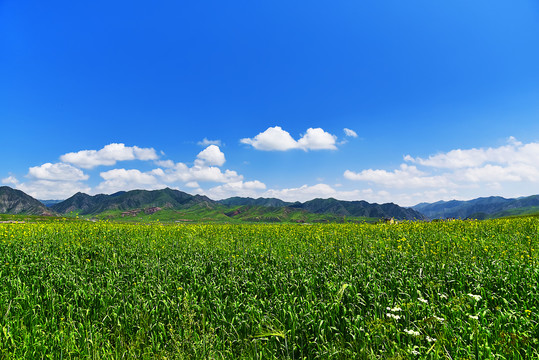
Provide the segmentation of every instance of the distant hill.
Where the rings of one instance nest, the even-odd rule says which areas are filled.
[[[289,206],[293,204],[292,202],[286,202],[282,200],[274,198],[259,198],[255,199],[247,197],[233,197],[221,200],[216,201],[226,206],[252,206],[275,207],[280,207]]]
[[[144,190],[135,190],[108,195],[102,194],[92,196],[79,192],[66,200],[50,207],[55,211],[61,214],[65,214],[73,212],[83,215],[92,215],[113,210],[120,210],[124,211],[142,208],[183,209],[202,204],[210,208],[214,207],[218,204],[205,196],[197,195],[191,195],[174,189],[166,188],[166,189],[150,191]]]
[[[449,201],[441,201],[433,203],[420,203],[411,208],[422,213],[432,219],[459,218],[463,219],[470,218],[484,219],[485,218],[494,218],[513,215],[530,214],[535,212],[539,206],[539,195],[533,195],[533,196],[511,199],[500,197],[487,197],[479,198],[467,201],[459,201],[455,200]]]
[[[279,208],[286,207],[292,209],[296,209],[315,214],[327,214],[345,217],[386,218],[394,218],[400,220],[423,220],[427,218],[424,215],[410,208],[404,208],[392,203],[382,204],[372,204],[365,201],[349,201],[337,200],[332,198],[326,199],[314,199],[303,203],[299,202],[292,203],[272,198],[261,198],[255,199],[249,198],[236,197],[218,201],[219,203],[231,206],[258,206],[270,208],[275,207]]]
[[[167,188],[167,189],[150,191],[144,190],[136,190],[108,195],[101,194],[92,196],[80,192],[65,201],[52,205],[51,209],[61,214],[96,215],[105,216],[109,218],[121,217],[142,219],[148,216],[152,219],[160,218],[171,220],[178,218],[183,221],[203,221],[208,220],[219,221],[304,222],[320,222],[343,221],[347,218],[351,218],[355,221],[366,220],[372,221],[380,218],[393,218],[401,220],[426,219],[423,215],[412,209],[403,208],[394,204],[373,204],[363,201],[344,201],[333,199],[315,199],[304,203],[298,202],[293,203],[273,198],[250,198],[234,197],[217,201],[212,200],[205,196],[191,195],[180,191]]]
[[[0,213],[7,214],[45,215],[54,215],[54,213],[39,201],[19,190],[13,189],[7,186],[0,186]]]
[[[345,216],[365,217],[374,218],[394,218],[400,220],[424,220],[427,218],[418,211],[408,208],[404,208],[392,203],[381,204],[371,203],[364,201],[349,201],[337,200],[332,198],[326,199],[321,199],[317,198],[303,203],[295,203],[289,207],[303,209],[313,213],[318,213],[333,214]]]
[[[64,200],[39,200],[41,199],[37,200],[47,207],[51,207],[51,206],[61,202]]]
[[[182,221],[261,222],[331,222],[354,221],[373,221],[384,218],[393,218],[397,220],[416,220],[458,218],[464,219],[469,218],[482,219],[535,214],[539,214],[539,195],[510,199],[499,197],[488,197],[465,201],[441,201],[433,203],[421,203],[409,208],[402,207],[392,203],[379,204],[362,201],[345,201],[332,198],[326,199],[319,198],[304,202],[288,202],[274,198],[260,198],[236,197],[215,201],[205,196],[193,195],[169,188],[151,191],[145,190],[122,191],[110,195],[102,194],[92,196],[80,192],[63,201],[51,200],[39,201],[21,191],[3,185],[0,189],[0,213],[7,214],[46,215],[77,215],[111,219],[124,218],[129,221],[146,220]]]

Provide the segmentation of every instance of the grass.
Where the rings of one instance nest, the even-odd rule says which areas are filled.
[[[539,271],[537,249],[539,219],[532,217],[513,219],[390,224],[250,225],[199,224],[184,225],[146,225],[53,221],[48,223],[0,224],[0,358],[12,359],[160,359],[352,359],[527,359],[539,357]]]

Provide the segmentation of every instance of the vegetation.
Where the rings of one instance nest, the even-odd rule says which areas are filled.
[[[189,358],[240,359],[487,359],[529,359],[539,357],[539,267],[537,251],[539,218],[532,217],[500,220],[386,224],[254,225],[199,224],[161,225],[138,225],[84,221],[70,222],[0,223],[0,358],[12,359],[71,358],[118,359],[185,359]]]
[[[81,215],[80,218],[110,220],[134,223],[149,222],[204,223],[321,223],[327,223],[332,222],[336,223],[353,222],[359,223],[366,222],[374,223],[379,221],[379,218],[356,217],[347,217],[342,215],[326,214],[317,214],[308,212],[304,210],[287,208],[277,208],[258,206],[244,206],[208,208],[196,205],[189,208],[180,210],[170,209],[164,209],[152,214],[146,214],[143,209],[138,209],[128,215],[124,212],[120,210],[114,210],[108,211],[95,215]]]

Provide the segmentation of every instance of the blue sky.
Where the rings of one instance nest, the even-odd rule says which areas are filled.
[[[421,202],[498,195],[510,197],[539,194],[539,6],[536,1],[336,1],[236,1],[160,2],[134,1],[25,1],[5,0],[0,3],[0,183],[20,189],[40,199],[64,199],[79,191],[95,194],[140,188],[157,189],[166,186],[219,199],[231,196],[272,197],[302,201],[317,197],[397,203],[408,206]]]

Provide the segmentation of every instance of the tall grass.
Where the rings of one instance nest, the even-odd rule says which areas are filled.
[[[105,223],[0,224],[0,358],[53,359],[196,359],[200,358],[253,359],[415,359],[530,359],[539,357],[539,313],[538,219],[524,219],[366,225],[132,225]]]

